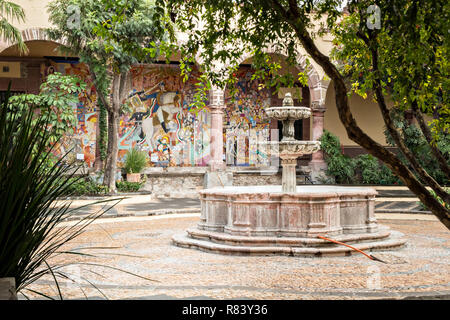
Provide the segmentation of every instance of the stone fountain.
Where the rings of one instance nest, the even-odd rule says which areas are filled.
[[[175,235],[172,239],[173,243],[178,246],[226,254],[283,255],[306,256],[339,255],[351,255],[355,250],[320,239],[316,236],[327,236],[339,241],[347,243],[361,250],[378,250],[401,247],[405,242],[401,234],[377,224],[374,213],[376,190],[365,187],[316,186],[296,186],[296,171],[297,159],[303,155],[314,153],[320,149],[320,141],[299,141],[294,138],[294,122],[299,119],[310,118],[311,108],[295,106],[291,94],[287,93],[282,105],[265,109],[267,116],[283,122],[283,137],[281,141],[267,142],[272,154],[276,152],[281,160],[282,170],[282,186],[231,186],[211,188],[200,191],[201,207],[201,217],[197,227],[188,229],[185,234]]]

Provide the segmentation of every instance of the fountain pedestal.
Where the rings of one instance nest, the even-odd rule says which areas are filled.
[[[305,154],[312,154],[320,149],[320,141],[299,141],[294,139],[294,120],[307,118],[312,114],[309,108],[294,106],[290,94],[287,94],[282,107],[266,108],[266,113],[271,118],[283,121],[283,139],[278,142],[267,142],[270,151],[279,155],[282,167],[282,186],[249,186],[241,187],[233,186],[217,187],[200,191],[201,215],[197,228],[188,229],[186,234],[174,236],[172,240],[175,245],[226,254],[244,254],[267,255],[273,254],[310,256],[333,255],[349,255],[353,253],[352,249],[316,238],[318,235],[331,236],[336,240],[348,243],[361,250],[387,249],[401,247],[405,242],[400,233],[390,232],[386,227],[379,227],[374,216],[375,198],[377,192],[371,188],[332,186],[296,186],[296,172],[297,158]]]
[[[291,158],[287,158],[281,159],[282,171],[282,187],[283,191],[290,192],[295,192],[296,190],[296,175],[297,157],[293,157]]]

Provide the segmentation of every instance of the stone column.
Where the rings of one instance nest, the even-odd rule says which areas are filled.
[[[211,117],[210,142],[210,152],[211,158],[209,164],[209,170],[205,173],[204,186],[206,188],[232,186],[233,177],[231,172],[226,172],[226,165],[223,159],[224,152],[223,135],[223,117],[225,109],[224,96],[224,90],[217,88],[212,88],[210,92],[210,103],[209,105]]]
[[[224,90],[216,88],[212,88],[210,94],[210,111],[211,115],[210,146],[211,157],[210,164],[211,171],[223,170],[225,166],[223,159],[223,116],[225,107],[224,98]]]
[[[313,103],[312,110],[312,122],[313,120],[312,129],[312,141],[318,141],[321,137],[323,133],[324,127],[324,114],[327,108],[323,105],[314,105]],[[312,175],[313,180],[317,180],[318,175],[325,170],[327,166],[324,160],[323,152],[324,151],[320,150],[312,154],[312,159],[309,164],[311,169]]]

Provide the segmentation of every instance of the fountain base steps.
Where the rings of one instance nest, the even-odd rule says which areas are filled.
[[[231,255],[260,255],[264,256],[275,255],[298,256],[309,257],[332,256],[349,256],[353,254],[361,254],[356,251],[345,246],[335,244],[325,240],[313,238],[273,237],[256,237],[238,236],[215,232],[196,229],[188,229],[185,234],[174,235],[172,239],[173,244],[180,247],[197,249],[208,252]],[[355,234],[346,234],[333,237],[332,239],[349,244],[358,249],[366,252],[397,249],[403,247],[406,242],[402,233],[395,231],[391,231],[387,227],[379,225],[379,230],[373,233]]]

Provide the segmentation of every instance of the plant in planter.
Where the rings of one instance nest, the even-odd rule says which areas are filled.
[[[147,157],[146,153],[133,148],[127,152],[125,162],[125,168],[127,175],[127,182],[140,182],[141,180],[140,172],[144,169],[147,163]]]

